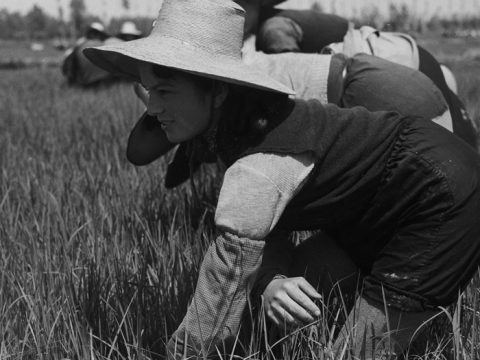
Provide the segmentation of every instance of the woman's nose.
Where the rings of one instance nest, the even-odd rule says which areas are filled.
[[[165,108],[162,101],[160,100],[158,96],[155,96],[155,94],[151,92],[149,96],[149,98],[147,106],[147,113],[152,116],[155,116],[164,112]]]

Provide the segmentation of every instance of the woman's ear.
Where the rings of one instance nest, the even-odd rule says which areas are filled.
[[[214,95],[213,103],[215,108],[218,108],[222,106],[226,99],[229,92],[229,87],[227,83],[220,81],[218,81],[215,86],[214,89]]]

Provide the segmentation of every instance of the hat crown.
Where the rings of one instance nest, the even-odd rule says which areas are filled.
[[[243,39],[244,10],[232,1],[226,0],[164,0],[157,19],[151,32],[151,36],[167,37],[179,41],[184,46],[189,46],[208,53],[241,59],[241,51]]]

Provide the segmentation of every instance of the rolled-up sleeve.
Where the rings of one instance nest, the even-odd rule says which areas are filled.
[[[255,276],[261,264],[264,242],[241,238],[229,233],[222,233],[211,245],[207,251],[201,266],[195,292],[191,303],[181,324],[167,345],[169,359],[188,359],[204,358],[218,350],[222,342],[228,342],[237,335],[239,329],[241,317],[247,303],[250,290],[252,288]]]
[[[218,228],[242,237],[259,240],[264,239],[276,225],[285,208],[304,183],[313,167],[312,155],[307,153],[296,156],[260,153],[247,156],[239,160],[226,171],[217,206],[215,217],[215,222]]]
[[[256,276],[261,265],[266,238],[275,226],[285,207],[304,182],[313,166],[309,155],[295,157],[270,154],[255,154],[242,159],[227,170],[219,198],[215,219],[219,235],[207,251],[200,269],[196,289],[186,315],[181,324],[167,345],[169,359],[196,358],[204,358],[220,349],[223,341],[229,343],[238,333],[241,318],[247,304]]]

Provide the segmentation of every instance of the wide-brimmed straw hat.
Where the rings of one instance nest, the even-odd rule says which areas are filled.
[[[126,42],[85,49],[84,54],[94,63],[100,67],[118,76],[139,82],[138,62],[141,61],[168,67],[227,82],[259,89],[288,94],[294,94],[292,90],[269,76],[243,63],[241,53],[243,36],[244,10],[231,0],[165,0],[159,12],[158,17],[150,34],[146,38]]]

